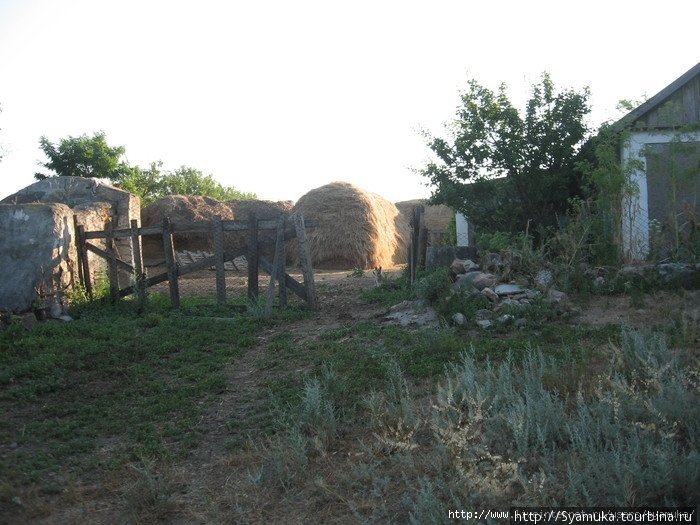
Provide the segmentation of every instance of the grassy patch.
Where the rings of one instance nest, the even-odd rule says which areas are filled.
[[[0,442],[5,450],[0,460],[0,477],[14,484],[36,481],[51,473],[85,470],[91,468],[114,468],[138,458],[170,459],[180,456],[198,443],[198,420],[207,408],[207,400],[225,387],[224,368],[243,350],[254,344],[260,327],[276,322],[240,313],[239,308],[200,305],[187,300],[180,311],[172,311],[155,296],[143,314],[137,316],[128,301],[114,305],[84,305],[77,314],[79,318],[70,323],[46,322],[30,333],[15,325],[0,333],[0,408],[7,416],[0,425]],[[302,316],[307,314],[290,312],[284,316]]]

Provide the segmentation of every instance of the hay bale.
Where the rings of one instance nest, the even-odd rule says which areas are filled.
[[[225,220],[232,220],[236,217],[229,204],[210,197],[198,196],[170,195],[156,201],[144,208],[141,213],[141,220],[144,227],[161,225],[164,218],[169,217],[172,222],[183,222],[210,221],[218,216]],[[174,235],[175,251],[213,251],[213,242],[210,234],[192,233],[182,233]],[[158,236],[144,236],[143,241],[144,258],[150,261],[163,259],[162,238]]]
[[[242,200],[228,201],[227,203],[237,219],[246,220],[250,213],[255,213],[258,219],[263,220],[275,220],[281,214],[288,218],[293,208],[293,202],[289,200],[285,201],[274,201],[248,199]]]
[[[401,214],[399,221],[401,224],[397,227],[404,233],[407,245],[410,234],[410,222],[414,208],[419,205],[423,205],[425,225],[428,232],[428,240],[429,244],[438,243],[442,242],[455,217],[455,213],[453,209],[445,205],[428,205],[425,200],[417,199],[394,203]]]
[[[334,182],[313,190],[301,197],[294,207],[293,211],[302,213],[305,219],[314,221],[315,227],[308,230],[309,247],[313,266],[317,268],[330,269],[349,269],[357,267],[367,269],[377,266],[387,267],[397,263],[401,256],[401,239],[397,227],[398,209],[390,202],[378,195],[363,190],[345,182]]]

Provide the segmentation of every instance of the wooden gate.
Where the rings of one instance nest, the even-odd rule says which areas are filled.
[[[282,216],[276,220],[260,220],[252,213],[247,220],[222,220],[218,218],[208,221],[181,223],[165,218],[161,226],[139,227],[136,220],[131,220],[131,229],[113,230],[110,225],[100,231],[86,231],[75,216],[78,258],[78,275],[88,294],[92,298],[93,289],[88,251],[105,260],[107,265],[111,297],[113,301],[134,293],[144,300],[147,288],[168,281],[171,305],[176,308],[180,306],[179,278],[197,271],[213,267],[216,271],[216,288],[217,304],[226,304],[225,263],[245,255],[247,262],[247,294],[250,301],[257,302],[259,295],[259,274],[260,268],[270,276],[265,305],[265,313],[270,315],[276,287],[278,287],[280,306],[287,306],[287,290],[291,290],[313,308],[318,306],[313,272],[306,234],[306,226],[302,214],[296,214],[291,217],[292,226],[288,227],[287,220]],[[179,264],[175,255],[173,234],[195,233],[212,235],[214,251],[213,255],[189,264]],[[143,265],[142,240],[143,235],[159,235],[162,239],[166,271],[155,276],[147,276]],[[303,281],[299,282],[287,273],[285,267],[287,241],[297,238]],[[273,261],[268,260],[260,253],[259,231],[276,231]],[[224,232],[246,232],[246,247],[238,250],[224,250]],[[115,239],[129,239],[133,261],[127,262],[119,259],[114,248]],[[120,287],[119,278],[120,271],[128,274],[133,282],[124,287]],[[89,241],[103,239],[104,249]]]

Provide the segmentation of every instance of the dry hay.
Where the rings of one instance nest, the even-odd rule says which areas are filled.
[[[280,213],[288,216],[292,206],[291,200],[278,202],[258,200],[244,200],[223,202],[210,197],[198,196],[171,195],[158,200],[142,210],[142,226],[160,226],[164,218],[168,216],[173,223],[209,221],[219,216],[223,220],[232,220],[236,219],[247,220],[250,213],[255,213],[259,220],[276,219]],[[193,233],[180,233],[174,235],[175,251],[195,251],[213,252],[213,242],[211,234]],[[144,257],[151,262],[163,260],[162,239],[158,236],[144,236]],[[224,249],[245,250],[247,241],[245,232],[224,232]],[[268,244],[274,239],[274,232],[262,232],[258,240]],[[271,258],[274,253],[274,247],[263,244],[260,252]]]
[[[428,231],[428,239],[441,239],[450,227],[455,217],[455,213],[453,209],[445,205],[428,205],[425,200],[417,199],[394,203],[401,214],[398,222],[402,223],[397,227],[404,233],[407,244],[410,234],[410,225],[413,209],[421,204],[424,208],[424,216],[425,226]]]
[[[162,225],[163,219],[167,217],[174,223],[202,221],[208,221],[218,217],[224,220],[231,220],[235,218],[234,213],[230,206],[226,203],[210,197],[198,196],[170,195],[156,201],[144,208],[141,213],[141,222],[144,227]],[[187,250],[192,251],[213,251],[213,243],[210,234],[194,233],[180,233],[174,235],[175,251]],[[143,241],[144,258],[150,260],[163,258],[162,238],[158,236],[144,236]]]
[[[363,190],[345,182],[334,182],[309,192],[300,198],[292,211],[302,213],[305,219],[314,222],[315,226],[307,231],[313,267],[327,269],[372,268],[376,266],[391,266],[401,261],[405,248],[397,228],[398,209],[390,202],[378,195]]]

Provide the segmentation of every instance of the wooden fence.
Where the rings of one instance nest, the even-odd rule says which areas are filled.
[[[413,208],[409,224],[410,230],[410,234],[408,250],[408,271],[410,284],[414,283],[419,269],[425,267],[427,244],[428,232],[425,225],[424,208],[421,204]]]
[[[144,300],[147,288],[168,281],[171,304],[176,309],[180,304],[179,279],[188,274],[212,267],[216,269],[216,288],[217,304],[226,304],[225,263],[241,256],[246,256],[248,269],[247,282],[247,295],[250,300],[257,303],[259,295],[259,273],[261,269],[270,276],[265,305],[265,313],[270,315],[277,285],[278,289],[280,306],[287,306],[287,290],[293,292],[314,309],[318,306],[313,272],[306,233],[306,226],[302,214],[295,214],[290,219],[292,225],[288,228],[287,219],[281,217],[276,220],[259,220],[253,213],[246,220],[215,220],[184,223],[172,222],[166,217],[161,226],[139,227],[136,220],[131,220],[131,228],[114,230],[109,225],[102,231],[86,231],[75,216],[79,277],[90,297],[94,294],[88,251],[105,260],[107,264],[111,297],[113,301],[134,293]],[[214,255],[189,264],[178,264],[175,254],[173,234],[211,233],[213,239]],[[147,276],[143,262],[142,239],[144,235],[158,235],[162,237],[166,271],[155,276]],[[302,284],[285,272],[286,243],[293,238],[297,240],[303,278]],[[260,254],[259,231],[275,231],[275,249],[272,262]],[[224,250],[224,232],[238,232],[246,234],[246,247],[236,250]],[[132,261],[128,262],[119,259],[114,248],[114,241],[121,238],[129,238],[132,252]],[[124,287],[120,287],[119,270],[128,274],[133,282]],[[103,239],[104,249],[89,241]]]

